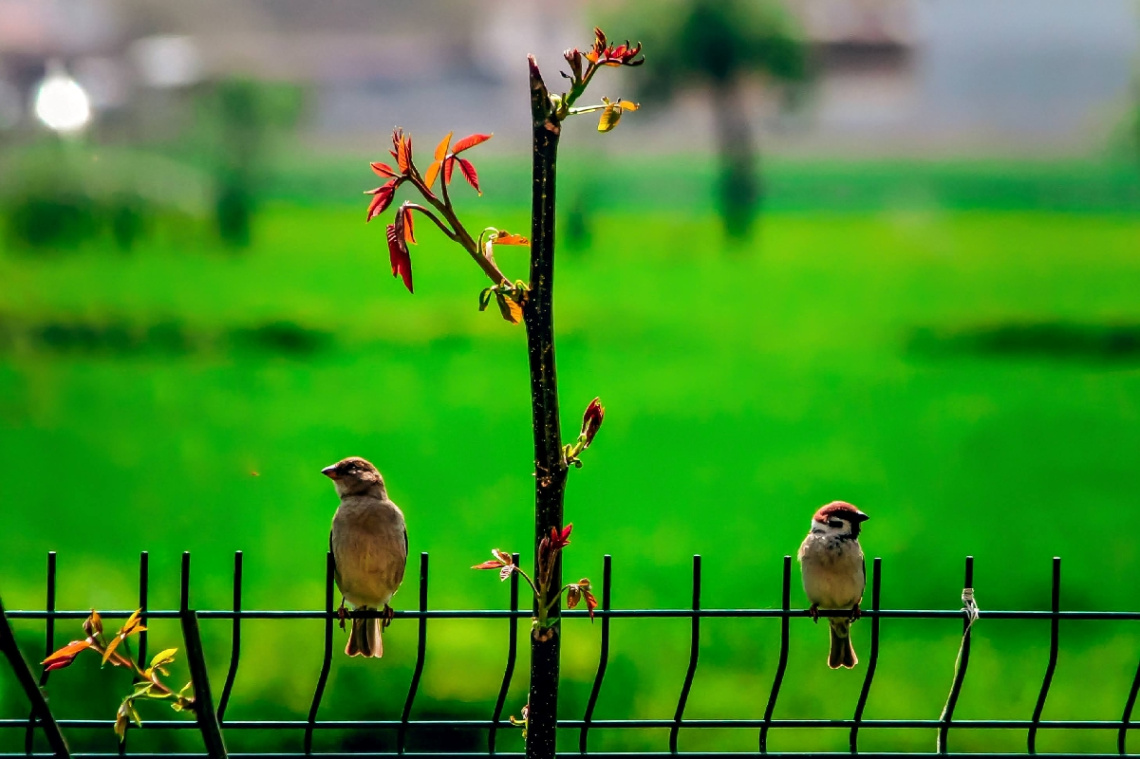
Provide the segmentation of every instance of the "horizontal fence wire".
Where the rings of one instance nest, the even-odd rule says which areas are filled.
[[[971,628],[966,610],[881,609],[882,559],[874,558],[868,578],[870,595],[860,615],[869,621],[870,637],[862,685],[851,719],[802,719],[774,717],[790,654],[790,620],[810,617],[809,610],[791,608],[792,557],[784,556],[779,609],[701,608],[701,556],[692,557],[692,603],[688,609],[613,609],[611,556],[604,556],[600,606],[592,613],[600,622],[600,644],[597,667],[582,719],[558,719],[559,729],[578,731],[578,751],[559,751],[560,756],[747,756],[746,752],[683,752],[678,749],[685,730],[730,729],[757,730],[757,755],[807,755],[767,751],[771,729],[835,729],[848,731],[849,752],[810,755],[878,755],[859,750],[861,731],[881,729],[928,730],[937,732],[939,751],[906,756],[947,756],[947,739],[952,730],[1024,730],[1028,755],[1036,753],[1040,730],[1115,731],[1118,756],[1126,754],[1128,733],[1140,726],[1131,720],[1140,687],[1140,663],[1135,671],[1120,720],[1044,720],[1042,716],[1057,665],[1060,620],[1140,620],[1140,611],[1063,611],[1060,604],[1061,559],[1053,559],[1050,610],[982,611],[980,617],[996,620],[1049,620],[1050,652],[1033,713],[1026,719],[955,719],[954,709],[967,674]],[[410,733],[444,730],[488,730],[486,752],[439,752],[459,756],[520,756],[517,752],[498,752],[497,739],[503,729],[518,730],[502,716],[517,664],[519,621],[531,618],[530,609],[520,609],[518,574],[510,575],[509,609],[429,609],[429,554],[420,555],[418,604],[416,609],[395,611],[394,619],[417,620],[416,658],[411,680],[399,718],[367,720],[318,719],[333,661],[333,626],[338,620],[332,556],[326,558],[323,610],[245,610],[242,601],[242,552],[234,554],[231,609],[195,610],[191,604],[190,553],[182,555],[179,609],[149,609],[149,556],[140,555],[139,604],[144,620],[179,619],[197,703],[192,720],[152,719],[130,731],[197,730],[207,756],[412,756],[433,754],[407,751]],[[885,619],[962,619],[964,637],[943,713],[938,719],[863,719],[872,686],[880,652],[880,622]],[[241,658],[241,629],[243,620],[303,620],[323,620],[323,649],[307,719],[227,719]],[[685,709],[699,666],[701,620],[725,618],[780,619],[780,647],[776,669],[762,719],[685,719]],[[429,622],[434,619],[507,620],[507,656],[493,711],[486,719],[413,719],[426,659]],[[672,718],[606,719],[595,716],[611,654],[611,622],[628,619],[690,619],[689,659]],[[57,609],[57,561],[55,552],[48,555],[45,606],[42,610],[5,610],[0,621],[0,643],[29,700],[30,717],[0,719],[0,731],[24,730],[24,751],[0,756],[148,757],[154,754],[133,751],[125,740],[116,753],[69,753],[63,735],[78,730],[111,730],[115,720],[64,718],[51,714],[41,693],[50,673],[43,672],[37,681],[10,632],[11,620],[44,620],[46,654],[55,650],[56,620],[82,620],[90,611]],[[198,628],[199,620],[231,620],[230,647],[225,679],[215,711]],[[614,753],[587,750],[591,730],[668,730],[665,752]],[[320,731],[393,731],[395,752],[313,753],[314,735]],[[251,730],[289,731],[298,736],[297,753],[226,753],[224,733]],[[134,609],[100,611],[105,620],[126,619]],[[35,751],[36,732],[44,734],[51,753]],[[965,588],[973,585],[973,558],[966,557]],[[848,616],[848,610],[819,610],[819,617]],[[564,618],[588,617],[586,610],[566,610]],[[145,631],[139,638],[140,661],[146,656]],[[379,617],[383,611],[355,612],[365,618]]]

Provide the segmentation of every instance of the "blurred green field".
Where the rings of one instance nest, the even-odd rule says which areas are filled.
[[[704,555],[704,607],[777,607],[782,555],[795,553],[813,510],[833,498],[853,501],[871,515],[862,543],[883,561],[884,608],[958,608],[964,555],[975,555],[977,599],[983,610],[1047,608],[1051,556],[1064,557],[1062,604],[1069,609],[1140,609],[1140,588],[1132,582],[1140,557],[1130,518],[1140,486],[1140,350],[1132,346],[1140,320],[1140,218],[1127,206],[1136,185],[1101,183],[1090,207],[1059,211],[1030,192],[1029,202],[943,203],[917,192],[857,209],[823,199],[814,209],[775,199],[751,247],[727,246],[707,205],[683,213],[630,206],[591,213],[591,243],[560,251],[556,322],[563,419],[570,434],[590,398],[601,395],[607,423],[569,483],[566,514],[576,528],[564,562],[569,576],[600,578],[602,554],[613,554],[616,607],[688,605],[693,553]],[[7,251],[0,257],[0,505],[0,588],[7,608],[42,608],[45,552],[59,551],[59,607],[134,608],[138,551],[150,550],[152,609],[177,604],[179,554],[193,552],[193,605],[226,608],[233,551],[245,551],[245,608],[314,608],[322,604],[324,555],[335,496],[319,468],[352,453],[376,461],[408,517],[412,552],[430,551],[432,608],[503,607],[507,589],[490,574],[467,570],[495,547],[527,553],[531,524],[531,445],[523,332],[476,308],[480,271],[425,226],[413,254],[417,293],[412,297],[389,274],[381,227],[362,225],[363,205],[306,203],[285,193],[257,216],[253,247],[239,254],[217,250],[204,226],[165,224],[128,256],[95,246],[48,258]],[[777,663],[778,623],[762,620],[709,620],[702,626],[701,658],[686,717],[760,718]],[[688,621],[614,622],[610,667],[595,718],[672,717],[688,660]],[[1119,719],[1140,648],[1136,625],[1067,622],[1046,719]],[[250,622],[229,719],[305,714],[320,664],[320,624]],[[936,718],[950,683],[960,623],[883,621],[883,645],[867,718]],[[503,669],[506,623],[440,622],[430,625],[427,662],[415,716],[491,713]],[[982,619],[958,717],[1028,719],[1047,663],[1048,625]],[[415,657],[415,625],[397,621],[379,663],[335,659],[322,719],[398,717]],[[792,624],[792,651],[777,718],[850,717],[864,673],[825,670],[826,631],[803,620]],[[110,718],[125,677],[79,664],[52,677],[48,688],[59,716]],[[598,627],[575,621],[565,626],[563,715],[579,718],[596,668]],[[472,226],[527,227],[524,205],[462,198]],[[845,750],[847,731],[776,730],[770,750]],[[756,731],[685,731],[681,749],[755,750]],[[863,750],[934,750],[934,734],[864,730]],[[952,750],[1023,750],[1020,732],[952,732]],[[1060,731],[1041,733],[1037,750],[1115,750],[1115,732],[1076,737]],[[590,748],[665,748],[668,731],[641,733],[593,731]],[[228,622],[205,624],[209,661],[220,683],[228,661]],[[1,717],[21,716],[25,708],[9,675],[2,674]],[[169,747],[184,734],[144,732],[131,738],[133,748]],[[29,658],[42,649],[42,625],[18,624]],[[150,646],[178,645],[176,626],[155,622]],[[515,714],[525,701],[525,655],[506,708]],[[113,682],[108,700],[72,689],[68,682]],[[276,739],[246,731],[226,736],[232,750]],[[524,253],[498,255],[508,274],[525,276]],[[419,590],[412,570],[396,608],[411,608]],[[855,626],[856,648],[865,662],[869,624]],[[359,737],[318,734],[316,750]],[[865,186],[868,169],[850,169],[850,186]],[[78,633],[78,624],[60,623],[58,643]],[[0,735],[0,748],[23,746],[21,735]],[[517,736],[503,735],[501,750],[521,749]],[[1035,186],[1032,167],[1010,186]],[[113,747],[109,728],[89,745]],[[797,572],[792,603],[803,603]]]

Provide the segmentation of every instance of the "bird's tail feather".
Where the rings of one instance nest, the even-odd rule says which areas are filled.
[[[828,662],[828,666],[833,669],[837,669],[841,667],[852,668],[858,663],[850,637],[850,620],[834,617],[829,619],[830,625],[830,648]]]
[[[375,658],[383,657],[383,648],[381,634],[382,620],[378,618],[361,619],[353,618],[350,635],[345,651],[348,656],[359,656]]]

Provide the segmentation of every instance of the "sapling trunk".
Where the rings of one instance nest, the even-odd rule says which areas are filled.
[[[561,440],[555,363],[553,320],[555,202],[555,172],[560,123],[553,110],[548,91],[533,57],[529,58],[533,136],[532,218],[530,290],[524,312],[528,348],[535,457],[535,555],[537,564],[539,543],[554,528],[561,529],[563,525],[563,505],[567,468]],[[532,651],[529,702],[529,719],[526,754],[531,759],[555,757],[558,685],[560,660],[560,601],[556,600],[548,613],[549,626],[544,630],[536,628],[531,639]],[[562,584],[561,559],[557,554],[547,595],[536,602],[535,617],[539,616],[538,604],[544,604],[559,595]]]

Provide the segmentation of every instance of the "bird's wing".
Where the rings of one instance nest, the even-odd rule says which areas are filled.
[[[395,582],[397,587],[401,584],[405,573],[409,546],[408,536],[406,526],[403,532],[404,544],[404,549],[405,549],[403,562],[400,564]]]
[[[861,556],[862,566],[862,570],[864,578],[864,583],[862,591],[861,589],[859,600],[857,601],[857,605],[862,603],[863,596],[865,592],[867,579],[866,564],[865,555]]]
[[[339,589],[340,581],[339,572],[336,565],[336,556],[333,547],[332,532],[330,529],[329,542],[329,553],[332,558],[334,579]]]

